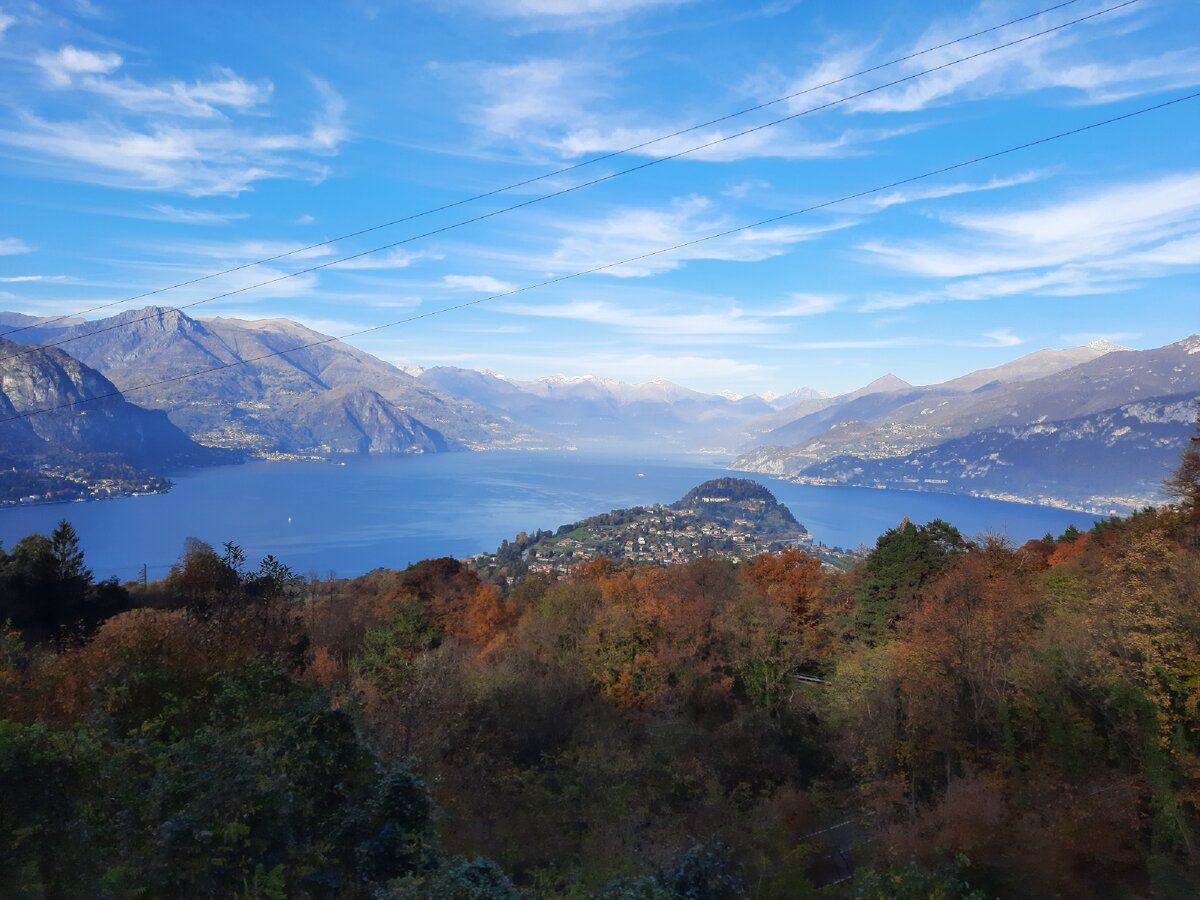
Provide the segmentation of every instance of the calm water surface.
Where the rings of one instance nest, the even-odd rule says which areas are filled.
[[[340,464],[329,462],[258,462],[174,476],[176,486],[166,495],[0,510],[0,539],[7,548],[26,533],[47,532],[64,516],[79,530],[89,564],[99,577],[135,578],[144,562],[158,578],[178,556],[185,538],[192,535],[217,546],[230,539],[244,546],[251,561],[271,552],[298,572],[351,576],[378,567],[400,567],[429,556],[464,556],[492,549],[521,530],[547,529],[610,509],[675,500],[706,479],[726,474],[755,478],[770,489],[822,543],[839,546],[872,545],[879,534],[906,516],[919,523],[940,516],[969,534],[997,530],[1018,541],[1092,522],[1087,514],[967,497],[910,492],[796,485],[763,476],[726,472],[717,460],[610,457],[576,453],[503,452],[355,458]]]

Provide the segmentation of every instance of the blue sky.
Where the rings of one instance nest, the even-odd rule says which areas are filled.
[[[70,313],[485,192],[812,86],[1052,5],[1054,0],[988,3],[668,0],[436,0],[426,3],[37,3],[0,1],[0,308],[50,315]],[[367,335],[352,342],[395,363],[488,368],[518,377],[588,373],[634,381],[665,377],[699,389],[747,392],[852,389],[889,370],[914,383],[930,383],[1048,346],[1070,346],[1103,337],[1135,347],[1159,346],[1200,330],[1196,285],[1200,247],[1200,100],[1041,147],[624,267]],[[1182,95],[1200,86],[1200,9],[1190,0],[1143,0],[1080,24],[644,170],[352,262],[194,308],[194,316],[293,317],[328,334],[342,334],[702,237]],[[810,108],[1117,4],[1082,0],[1019,25],[509,193],[157,297],[157,303],[185,303],[453,223]]]

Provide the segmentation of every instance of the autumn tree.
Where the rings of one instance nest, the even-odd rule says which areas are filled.
[[[233,603],[241,597],[242,577],[239,565],[244,559],[239,547],[227,546],[225,557],[219,556],[212,546],[192,536],[185,540],[180,558],[172,567],[165,581],[166,589],[176,596],[179,602],[201,619],[206,619],[230,608]]]
[[[1177,504],[1189,523],[1193,526],[1200,524],[1200,435],[1190,438],[1190,443],[1181,452],[1180,461],[1174,472],[1164,481],[1164,490],[1170,496],[1176,499]],[[1197,431],[1200,432],[1200,413],[1198,413],[1196,423]]]
[[[995,542],[955,560],[922,594],[921,601],[902,624],[904,643],[898,650],[898,670],[912,758],[931,753],[941,753],[944,772],[953,773],[964,761],[978,765],[990,753],[1004,749],[1004,729],[1012,692],[1012,660],[1026,640],[1031,609],[1030,592],[1014,573],[1016,553],[1001,543]]]
[[[763,553],[748,562],[739,570],[739,576],[744,583],[752,586],[779,607],[798,628],[807,627],[815,616],[815,606],[819,597],[822,584],[820,560],[794,548],[789,548],[777,553]]]

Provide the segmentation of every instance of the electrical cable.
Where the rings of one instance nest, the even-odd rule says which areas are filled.
[[[555,198],[712,147],[859,98],[1046,35],[1137,3],[1142,0],[1123,0],[1123,2],[1058,25],[838,99],[834,100],[671,154],[666,155],[562,189],[399,240],[188,303],[162,308],[138,318],[129,319],[1,357],[0,362],[23,356],[41,349],[57,347],[83,339],[157,318],[165,311],[178,312],[315,272],[469,225]],[[26,325],[21,330],[39,326]]]
[[[1130,119],[1195,99],[1200,96],[1198,91],[1163,102],[949,165],[792,211],[688,241],[481,298],[432,310],[402,319],[361,329],[336,337],[328,337],[290,348],[144,383],[126,388],[0,419],[0,424],[16,421],[109,398],[122,397],[126,394],[301,351],[460,310],[582,277],[722,238],[885,191]]]

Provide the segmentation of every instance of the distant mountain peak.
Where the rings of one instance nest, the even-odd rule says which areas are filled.
[[[871,382],[862,389],[863,392],[870,392],[872,393],[907,389],[913,386],[906,381],[891,373],[887,373]]]
[[[823,399],[829,396],[823,392],[810,387],[804,386],[791,391],[782,393],[774,391],[763,392],[758,395],[768,403],[784,405],[802,400]]]
[[[1089,342],[1084,345],[1085,347],[1105,353],[1120,351],[1128,351],[1130,348],[1115,343],[1105,339],[1098,339]]]
[[[1192,335],[1177,343],[1189,354],[1200,353],[1200,335]]]
[[[204,321],[227,324],[258,332],[264,332],[284,335],[306,340],[327,338],[329,336],[308,327],[299,322],[282,317],[278,317],[259,319],[246,319],[227,317],[215,317]]]

